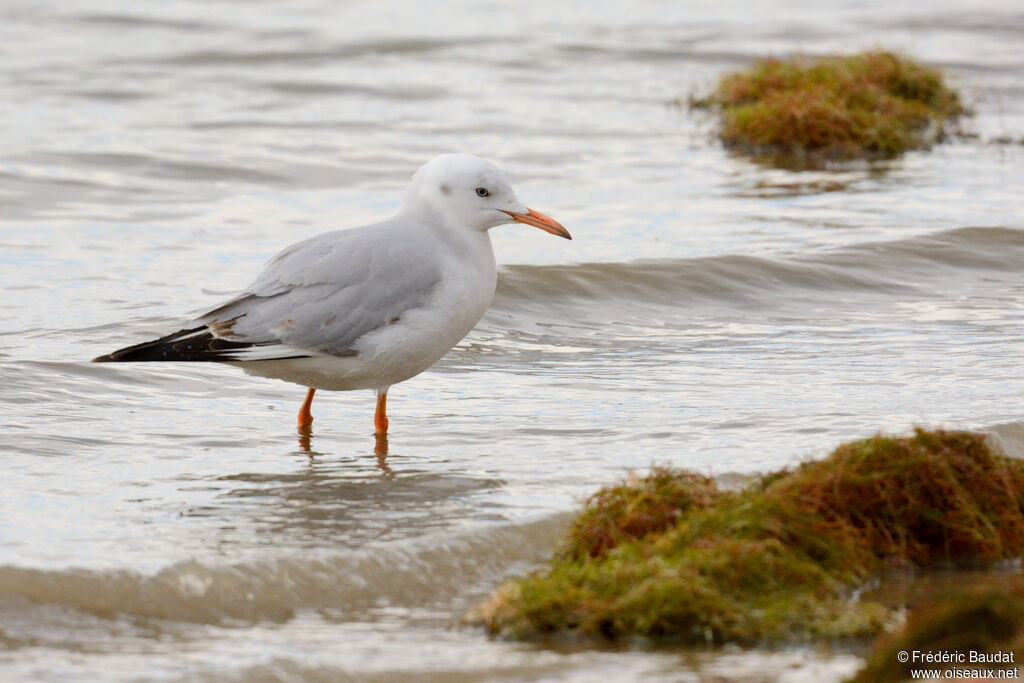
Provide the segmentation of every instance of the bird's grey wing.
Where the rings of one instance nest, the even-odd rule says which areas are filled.
[[[426,304],[441,279],[441,269],[437,261],[428,257],[429,252],[419,233],[394,220],[358,229],[326,233],[288,247],[272,259],[245,292],[199,318],[217,338],[252,345],[235,353],[236,360],[253,360],[296,356],[296,352],[319,353],[341,356],[355,354],[353,346],[361,336],[399,320],[405,313]]]

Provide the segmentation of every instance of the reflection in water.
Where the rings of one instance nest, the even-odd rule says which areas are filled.
[[[419,458],[398,454],[373,456],[362,448],[346,454],[314,451],[312,430],[306,427],[299,432],[302,460],[280,470],[274,466],[217,477],[219,491],[206,505],[191,505],[186,516],[213,521],[220,548],[272,544],[279,551],[287,546],[310,547],[359,547],[385,536],[392,540],[420,537],[426,531],[453,527],[462,520],[485,521],[507,521],[505,514],[481,511],[478,500],[506,487],[503,480],[471,474],[462,468],[442,469],[425,466]],[[379,449],[387,448],[385,439],[375,438]]]
[[[378,458],[378,467],[386,473],[391,474],[391,470],[388,466],[386,460],[388,453],[389,445],[388,438],[386,433],[375,433],[375,437],[374,453]],[[311,456],[319,454],[312,450],[312,439],[313,433],[311,424],[304,425],[300,424],[297,429],[299,446],[299,449]]]

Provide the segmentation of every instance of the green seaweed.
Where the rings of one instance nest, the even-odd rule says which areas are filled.
[[[888,158],[910,149],[923,148],[946,138],[946,125],[966,113],[958,94],[946,85],[941,72],[890,52],[872,51],[849,56],[800,57],[784,60],[770,58],[759,61],[751,69],[726,75],[711,96],[690,100],[693,106],[718,108],[721,121],[720,138],[726,145],[754,155],[825,160],[835,159]]]
[[[930,597],[929,603],[914,611],[902,629],[878,639],[865,665],[852,680],[856,683],[874,683],[909,680],[913,669],[943,669],[1012,668],[1019,665],[1024,654],[1024,576],[989,577]],[[962,663],[929,664],[911,656],[915,653],[943,652],[963,654],[967,661]],[[1013,661],[979,665],[968,660],[971,651],[988,654],[1000,653],[1004,656],[1012,653]],[[901,662],[900,652],[908,653],[906,662]]]
[[[1024,463],[991,453],[982,435],[966,432],[917,430],[913,436],[901,438],[881,436],[842,445],[825,459],[766,476],[740,491],[720,491],[710,479],[690,472],[657,468],[649,475],[601,491],[590,499],[548,569],[508,582],[469,616],[493,633],[516,638],[534,638],[554,634],[611,638],[642,636],[694,643],[745,642],[877,635],[894,620],[894,612],[877,602],[852,600],[854,590],[888,569],[962,562],[992,562],[1024,554]]]

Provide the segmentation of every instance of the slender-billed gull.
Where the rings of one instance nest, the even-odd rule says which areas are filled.
[[[487,160],[467,154],[446,154],[434,158],[415,172],[398,215],[381,222],[352,229],[330,231],[292,245],[279,252],[245,291],[195,319],[187,329],[96,358],[96,362],[175,361],[212,361],[237,365],[250,374],[279,379],[309,387],[298,417],[300,428],[312,424],[311,405],[315,390],[375,389],[377,393],[374,427],[378,436],[387,433],[386,396],[390,386],[416,376],[434,364],[475,326],[491,301],[496,288],[496,265],[488,229],[516,221],[571,240],[569,232],[558,222],[521,204],[504,172]]]

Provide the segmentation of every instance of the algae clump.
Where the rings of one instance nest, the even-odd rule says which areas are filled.
[[[853,600],[853,592],[886,569],[966,561],[996,561],[1024,554],[1024,463],[991,453],[982,435],[964,432],[917,430],[913,436],[901,438],[881,436],[842,445],[825,459],[764,477],[739,491],[720,491],[712,480],[690,472],[657,468],[649,475],[597,493],[587,503],[548,569],[506,583],[468,619],[506,637],[528,638],[556,634],[611,638],[643,636],[695,643],[744,642],[872,635],[892,624],[893,612],[877,603]]]
[[[941,72],[890,52],[874,51],[849,56],[805,57],[761,60],[748,70],[725,75],[710,97],[690,100],[692,106],[718,108],[721,120],[720,139],[728,146],[747,153],[794,159],[841,160],[891,157],[910,149],[926,147],[946,137],[945,125],[966,113],[958,94],[946,86]]]
[[[912,613],[904,628],[877,641],[865,667],[851,680],[857,683],[911,680],[913,670],[928,669],[1014,669],[1019,666],[1024,652],[1024,578],[1017,576],[997,576],[933,596],[929,604]],[[899,652],[910,653],[944,652],[962,654],[966,662],[930,664],[906,655],[907,662],[901,662]],[[971,662],[971,652],[981,654],[980,662]],[[976,676],[959,676],[953,675],[958,678],[972,678]]]

